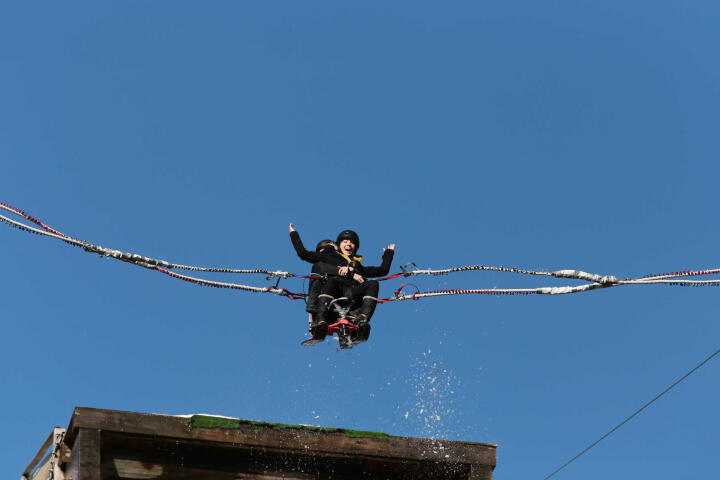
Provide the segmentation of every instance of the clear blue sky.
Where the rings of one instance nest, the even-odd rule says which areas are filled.
[[[292,220],[308,245],[348,227],[359,231],[366,263],[378,263],[383,245],[397,243],[396,265],[413,260],[424,268],[480,264],[553,269],[572,268],[624,277],[718,265],[717,215],[720,7],[710,1],[310,2],[11,2],[0,9],[0,200],[27,210],[63,232],[95,243],[184,264],[308,271],[289,246],[287,224]],[[0,417],[4,428],[0,478],[18,476],[53,425],[66,425],[74,405],[169,414],[208,413],[260,420],[378,430],[393,434],[498,443],[497,479],[541,479],[717,348],[719,289],[652,286],[614,288],[570,296],[448,297],[379,306],[370,343],[339,353],[330,343],[301,349],[306,320],[302,303],[268,295],[202,288],[0,225],[2,325]],[[555,478],[709,478],[718,472],[720,364],[715,360]],[[500,274],[474,273],[413,279],[420,289],[562,285],[574,282]],[[264,277],[211,277],[266,286]],[[302,282],[286,281],[283,286],[301,290]],[[388,295],[400,282],[382,285]]]

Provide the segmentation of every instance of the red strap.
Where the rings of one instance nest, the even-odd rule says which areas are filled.
[[[295,293],[290,291],[286,289],[282,289],[283,293],[283,296],[287,296],[289,299],[294,300],[302,299],[306,297],[307,295],[303,293]]]
[[[394,293],[397,297],[398,296],[402,293],[402,289],[407,286],[411,284],[409,282],[400,286]]]
[[[377,281],[391,280],[392,279],[398,278],[404,276],[404,273],[397,273],[381,278],[377,279]]]

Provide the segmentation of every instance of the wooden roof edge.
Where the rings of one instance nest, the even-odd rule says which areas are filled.
[[[206,415],[178,416],[100,409],[88,407],[75,407],[67,430],[66,443],[72,446],[78,428],[88,428],[132,434],[150,435],[191,440],[202,440],[239,446],[244,443],[253,447],[281,448],[290,451],[307,449],[308,445],[327,454],[343,454],[351,443],[354,453],[360,455],[371,451],[382,452],[382,456],[403,458],[420,457],[427,460],[495,465],[495,452],[498,444],[393,436],[379,432],[360,431],[338,428],[280,424]]]
[[[467,441],[445,440],[413,437],[396,436],[380,432],[350,429],[338,427],[331,427],[297,424],[288,424],[250,420],[228,417],[203,414],[189,415],[191,428],[222,428],[235,429],[242,425],[246,425],[284,430],[292,430],[330,434],[342,434],[348,437],[355,438],[360,438],[397,440],[401,439],[410,441],[435,442],[451,442],[452,444],[474,446],[480,445],[492,448],[497,448],[497,444],[486,443]]]

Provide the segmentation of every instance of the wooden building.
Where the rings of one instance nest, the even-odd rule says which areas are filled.
[[[400,437],[374,432],[310,426],[278,424],[204,415],[171,416],[77,407],[66,430],[56,427],[22,476],[22,480],[107,480],[130,479],[225,480],[310,480],[401,479],[411,480],[458,479],[490,480],[495,464],[496,445],[492,444]]]

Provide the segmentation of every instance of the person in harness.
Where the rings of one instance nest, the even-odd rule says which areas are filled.
[[[303,260],[313,263],[313,272],[326,274],[326,279],[316,283],[318,291],[315,313],[312,312],[311,331],[314,336],[323,335],[328,326],[328,316],[331,303],[338,298],[345,297],[351,304],[352,314],[354,322],[359,328],[361,337],[366,341],[370,330],[369,322],[376,308],[379,291],[379,284],[377,280],[368,280],[368,278],[379,277],[388,275],[394,254],[395,244],[390,244],[384,250],[381,266],[363,266],[361,257],[356,254],[360,244],[359,234],[351,230],[344,230],[339,234],[335,243],[337,248],[321,248],[322,241],[314,253],[305,249],[298,233],[290,223],[290,238],[298,256]],[[314,298],[312,294],[312,285],[310,299]],[[310,309],[311,300],[307,302]]]
[[[311,316],[311,327],[313,315],[317,313],[317,302],[321,289],[322,281],[329,275],[338,275],[338,267],[319,261],[312,264],[311,274],[320,276],[322,278],[314,278],[310,280],[308,288],[308,294],[306,298],[306,310]],[[330,239],[320,240],[316,246],[315,252],[319,254],[326,254],[333,250],[337,251],[337,245]]]

